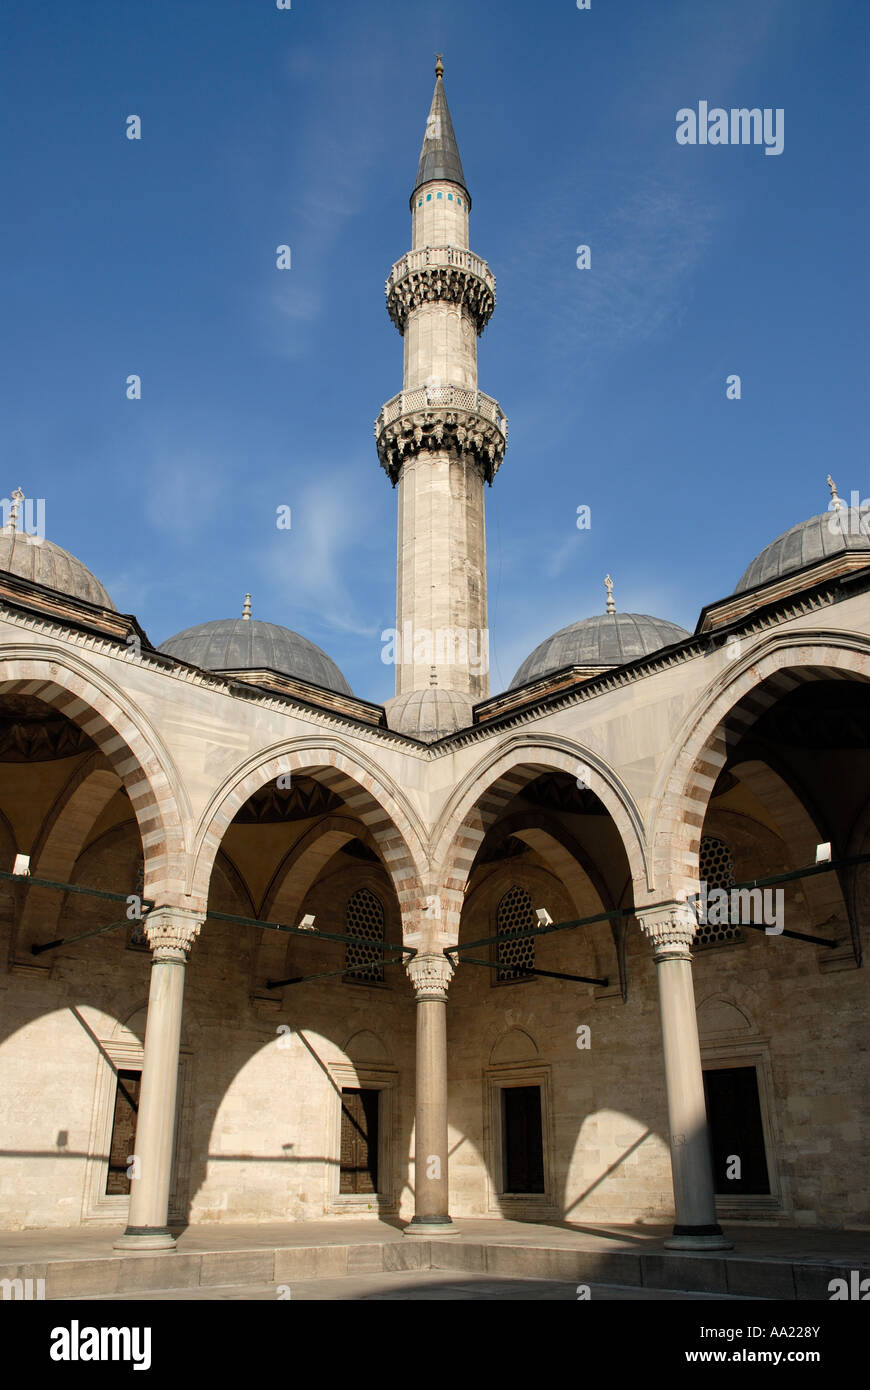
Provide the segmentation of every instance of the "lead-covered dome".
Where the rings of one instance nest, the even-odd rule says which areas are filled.
[[[50,541],[7,526],[0,529],[0,569],[4,570],[59,592],[101,607],[114,610],[115,606],[104,587],[86,566],[72,554]]]
[[[385,702],[385,709],[389,728],[425,742],[432,742],[460,729],[469,727],[472,723],[473,699],[465,693],[433,687],[406,692]]]
[[[560,630],[540,644],[520,666],[508,688],[514,689],[568,666],[599,668],[620,666],[687,638],[690,634],[680,626],[651,616],[619,612],[610,612],[581,620]]]
[[[298,633],[279,625],[247,617],[202,623],[182,631],[161,644],[160,651],[209,671],[271,670],[347,696],[352,696],[353,692],[336,664],[316,645]]]
[[[843,506],[839,509],[831,510],[795,525],[775,539],[758,554],[745,571],[736,585],[735,593],[740,593],[796,572],[813,563],[830,556],[846,552],[870,552],[870,512]]]

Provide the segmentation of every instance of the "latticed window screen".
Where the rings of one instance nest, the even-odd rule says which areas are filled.
[[[708,897],[716,889],[722,889],[729,893],[735,882],[733,861],[730,849],[726,843],[714,836],[704,836],[701,841],[699,855],[699,880],[706,885]],[[723,920],[719,923],[698,923],[694,944],[695,949],[724,944],[744,939],[739,926],[726,920],[728,914],[723,914]]]
[[[497,948],[498,969],[496,973],[499,982],[526,978],[535,965],[535,940],[531,936],[513,940],[499,941]],[[497,908],[497,931],[499,935],[516,933],[534,926],[535,922],[531,898],[528,891],[515,884],[502,898]]]
[[[364,967],[353,970],[349,978],[356,981],[384,982],[383,956],[379,948],[384,939],[384,909],[378,897],[368,889],[364,887],[356,891],[347,902],[345,917],[346,934],[359,938],[359,942],[346,944],[345,968],[349,971],[354,967]]]

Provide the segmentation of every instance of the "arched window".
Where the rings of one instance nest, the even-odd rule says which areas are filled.
[[[706,886],[707,898],[715,889],[721,889],[728,893],[735,883],[733,860],[730,849],[724,841],[714,836],[705,836],[701,839],[699,854],[699,881]],[[695,949],[724,944],[744,939],[739,924],[730,922],[730,911],[722,915],[722,921],[698,922],[694,943]],[[709,906],[708,915],[712,914]]]
[[[528,936],[514,940],[508,939],[497,943],[497,982],[501,983],[528,977],[535,964],[535,945],[533,937]],[[498,905],[496,917],[498,934],[510,936],[536,925],[530,894],[519,885],[514,885],[504,895]]]
[[[374,943],[382,943],[384,939],[385,916],[383,905],[377,896],[367,888],[361,887],[348,899],[345,912],[345,934],[359,938],[359,943],[346,943],[345,964],[349,981],[384,982],[383,954]]]

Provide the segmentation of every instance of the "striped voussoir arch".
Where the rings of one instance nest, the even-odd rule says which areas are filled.
[[[213,862],[227,829],[238,811],[251,796],[267,783],[285,774],[297,772],[310,776],[341,799],[348,813],[356,817],[368,831],[393,882],[403,917],[417,915],[422,907],[420,875],[410,845],[416,842],[415,832],[387,788],[370,772],[357,767],[339,751],[319,747],[311,750],[296,750],[272,757],[250,770],[230,789],[213,815],[204,833],[197,857],[192,890],[194,896],[206,901]]]
[[[154,748],[132,719],[110,695],[82,675],[52,661],[50,677],[46,678],[47,662],[37,660],[17,659],[3,661],[0,694],[27,695],[46,703],[80,727],[94,741],[112,767],[127,793],[138,824],[144,856],[144,896],[158,902],[176,901],[184,886],[185,842],[181,817],[168,777]]]
[[[485,836],[501,815],[509,803],[520,794],[529,783],[542,774],[553,769],[543,766],[524,764],[504,773],[483,792],[468,814],[455,843],[455,851],[452,862],[454,867],[465,875],[469,872]]]
[[[819,650],[814,649],[815,662],[785,665],[765,676],[763,666],[783,657],[779,654],[744,671],[737,684],[719,695],[696,725],[692,736],[676,758],[660,810],[654,839],[658,892],[696,892],[698,879],[698,858],[702,831],[713,789],[725,764],[754,724],[774,705],[798,687],[820,681],[870,679],[870,659],[862,653],[831,649],[832,665],[818,664]]]
[[[560,771],[576,778],[581,755],[563,748],[549,747],[536,749],[517,746],[504,754],[512,763],[481,791],[470,807],[466,798],[459,804],[442,832],[440,861],[444,866],[439,886],[441,900],[445,907],[443,929],[457,941],[465,890],[473,864],[484,838],[508,805],[529,783],[542,774]],[[589,785],[602,802],[618,830],[633,879],[645,884],[646,868],[643,846],[620,791],[590,759],[584,766]]]
[[[456,830],[440,887],[440,897],[443,908],[442,929],[458,942],[461,915],[464,903],[464,895],[474,862],[484,838],[509,803],[536,777],[550,769],[544,766],[524,764],[504,773],[482,793]]]

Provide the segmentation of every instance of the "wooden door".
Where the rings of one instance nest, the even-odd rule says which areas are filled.
[[[342,1088],[341,1119],[340,1194],[375,1194],[378,1189],[378,1143],[379,1091],[371,1089]]]

